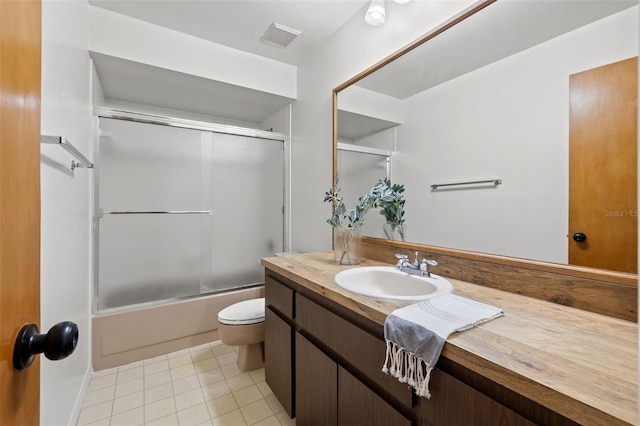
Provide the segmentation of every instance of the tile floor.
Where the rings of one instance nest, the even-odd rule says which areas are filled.
[[[94,373],[79,417],[78,426],[180,425],[199,425],[228,426],[253,425],[266,426],[295,425],[295,420],[290,419],[265,382],[263,369],[246,372],[239,371],[236,364],[237,353],[235,349],[218,341],[211,343],[115,368]]]

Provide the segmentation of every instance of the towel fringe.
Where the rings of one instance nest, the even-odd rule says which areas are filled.
[[[407,383],[415,390],[416,395],[426,397],[428,400],[431,396],[428,387],[430,378],[433,368],[425,361],[421,358],[394,343],[390,341],[386,341],[386,354],[382,372],[396,378],[402,383]]]

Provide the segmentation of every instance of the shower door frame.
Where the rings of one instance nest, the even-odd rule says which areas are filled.
[[[93,177],[92,187],[93,185],[92,257],[93,261],[92,270],[92,314],[112,313],[132,309],[128,306],[98,311],[98,304],[99,228],[98,224],[101,214],[99,203],[99,172],[100,162],[98,144],[100,134],[98,125],[100,118],[116,119],[133,122],[204,131],[221,134],[279,141],[283,141],[283,192],[283,252],[290,252],[291,242],[290,200],[291,190],[291,157],[290,138],[285,134],[269,131],[206,122],[152,114],[134,112],[104,107],[93,107],[93,115],[95,120],[93,136],[94,152],[94,163],[97,170]],[[135,304],[135,308],[157,305],[201,296],[202,294],[194,295]]]

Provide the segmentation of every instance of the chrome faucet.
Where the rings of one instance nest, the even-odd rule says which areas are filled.
[[[419,261],[419,252],[415,251],[415,259],[413,263],[409,262],[408,256],[403,254],[396,254],[395,256],[398,260],[396,265],[400,271],[414,275],[417,275],[425,277],[430,277],[431,273],[429,272],[428,267],[430,265],[434,266],[438,264],[438,262],[434,260],[429,260],[423,257],[422,261]]]

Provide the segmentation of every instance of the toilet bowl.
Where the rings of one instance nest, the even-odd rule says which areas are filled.
[[[259,298],[239,302],[229,306],[220,311],[218,315],[218,322],[221,324],[218,330],[220,339],[223,343],[229,346],[238,346],[238,355],[237,362],[238,368],[242,371],[247,371],[263,367],[264,363],[265,308],[265,298]]]

